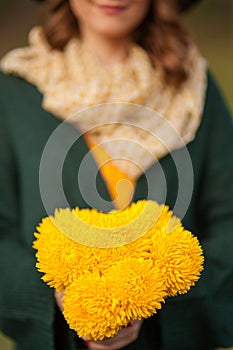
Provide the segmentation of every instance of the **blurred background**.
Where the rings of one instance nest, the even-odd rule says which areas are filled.
[[[233,0],[202,0],[199,4],[195,6],[187,13],[183,17],[186,24],[195,38],[204,56],[207,60],[211,69],[217,80],[222,90],[226,100],[233,112],[233,18]],[[26,45],[27,41],[27,34],[31,27],[42,22],[42,16],[40,3],[30,0],[0,0],[0,31],[1,35],[0,46],[0,56],[16,46]],[[6,350],[13,349],[13,343],[8,339],[0,335],[0,350]]]
[[[233,108],[233,14],[233,0],[202,0],[199,4],[195,5],[188,13],[184,14],[184,20],[195,38],[203,54],[209,62],[209,65],[220,85],[227,101],[233,111]],[[17,46],[21,46],[27,44],[27,34],[29,30],[33,25],[41,23],[42,16],[40,3],[32,0],[0,0],[0,31],[1,35],[0,48],[0,57],[9,50]]]

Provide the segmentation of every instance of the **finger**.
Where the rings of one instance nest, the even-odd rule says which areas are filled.
[[[93,350],[117,350],[121,348],[118,348],[118,349],[114,347],[114,348],[110,346],[105,346],[97,344],[88,343],[88,349]]]
[[[88,345],[89,349],[94,350],[115,350],[120,349],[123,347],[136,340],[143,321],[141,321],[135,320],[137,321],[133,321],[131,327],[127,327],[120,330],[114,337],[105,339],[101,341],[92,341],[88,342]]]
[[[117,347],[116,349],[115,344],[114,346],[110,345],[102,344],[100,340],[100,342],[94,341],[85,341],[85,345],[89,348],[87,349],[94,350],[117,350]]]
[[[64,311],[63,302],[63,298],[65,291],[61,292],[58,292],[55,288],[54,295],[55,299],[58,306],[62,313]]]
[[[94,342],[88,342],[88,348],[92,350],[118,350],[123,348],[127,345],[131,343],[137,339],[137,336],[136,336],[131,335],[126,338],[119,339],[115,340],[112,344],[102,344]]]

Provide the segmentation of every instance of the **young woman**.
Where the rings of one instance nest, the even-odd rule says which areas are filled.
[[[168,0],[44,0],[50,14],[43,27],[34,28],[30,34],[28,47],[12,51],[2,59],[1,87],[0,140],[1,147],[0,246],[0,329],[15,341],[17,350],[89,349],[104,350],[130,349],[145,350],[205,350],[233,346],[233,258],[233,164],[232,160],[233,130],[231,118],[215,83],[206,68],[206,64],[192,40],[180,22],[179,14],[195,1]],[[109,165],[96,179],[99,194],[105,203],[113,203],[118,209],[143,197],[161,201],[161,188],[166,187],[165,202],[183,216],[184,225],[198,236],[204,249],[205,269],[199,282],[188,294],[167,300],[161,311],[152,317],[143,321],[136,320],[128,327],[121,330],[115,337],[98,342],[86,342],[69,329],[60,311],[62,304],[61,296],[43,284],[35,267],[35,259],[32,247],[33,233],[39,221],[51,211],[66,204],[59,190],[60,183],[53,166],[64,153],[64,149],[69,149],[62,165],[62,185],[69,206],[91,207],[89,199],[93,196],[90,175],[98,173],[101,155],[108,153]],[[106,119],[98,119],[100,114],[79,113],[74,123],[69,117],[88,107],[107,103],[121,106],[136,105],[138,109],[158,112],[162,119],[144,118],[120,112],[117,126],[106,127]],[[47,164],[46,181],[41,185],[41,160],[49,140],[63,124]],[[126,146],[121,142],[104,148],[104,142],[113,139],[135,141],[152,156]],[[120,190],[119,199],[115,187],[118,181],[126,178],[130,186]],[[83,162],[91,148],[92,155],[87,162],[88,172],[81,173]],[[102,209],[99,199],[94,203],[98,209]],[[95,145],[100,145],[98,152],[94,152]],[[140,132],[135,121],[140,120]],[[162,170],[165,186],[160,176]],[[107,119],[111,124],[111,112]],[[69,119],[70,124],[61,122]]]

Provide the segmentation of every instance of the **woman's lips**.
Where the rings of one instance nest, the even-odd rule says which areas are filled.
[[[118,14],[124,11],[127,8],[124,6],[118,6],[102,5],[98,5],[99,10],[106,14],[115,15],[113,14]]]

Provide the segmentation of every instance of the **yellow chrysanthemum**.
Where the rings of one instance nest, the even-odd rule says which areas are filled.
[[[37,229],[39,233],[35,233],[36,239],[33,244],[33,247],[38,250],[36,256],[38,261],[36,265],[39,271],[46,273],[42,278],[47,283],[52,287],[56,288],[57,290],[61,291],[68,285],[72,282],[70,272],[72,268],[78,259],[74,252],[74,242],[69,239],[60,232],[53,223],[51,218],[47,217],[49,218],[45,218]]]
[[[157,214],[153,222],[153,224],[149,229],[143,236],[144,237],[139,237],[137,240],[133,241],[128,245],[128,249],[134,254],[134,252],[137,252],[137,257],[144,257],[145,259],[151,257],[151,251],[153,248],[153,242],[152,238],[157,236],[156,235],[158,231],[159,232],[162,228],[169,231],[171,226],[171,222],[175,223],[178,220],[174,217],[172,217],[172,211],[169,210],[168,206],[162,205],[158,205],[157,210]]]
[[[64,298],[64,315],[69,325],[72,329],[76,330],[79,336],[85,336],[87,339],[100,340],[106,337],[110,337],[117,333],[119,329],[126,325],[131,321],[137,319],[147,318],[160,309],[166,295],[166,289],[160,272],[158,268],[153,265],[153,261],[133,258],[125,260],[117,263],[107,270],[105,274],[100,277],[99,272],[89,273],[79,279],[67,288]]]
[[[136,203],[132,203],[131,206],[119,211],[114,210],[107,214],[98,211],[94,209],[82,209],[76,208],[71,212],[67,209],[55,213],[54,221],[61,231],[70,238],[79,243],[93,247],[106,248],[118,247],[129,243],[143,236],[154,224],[160,218],[163,208],[163,207],[152,201],[147,201],[143,200]]]
[[[39,226],[34,247],[37,251],[37,268],[44,273],[43,279],[51,286],[59,290],[66,289],[64,300],[64,315],[71,328],[75,329],[80,336],[95,340],[110,337],[118,332],[120,328],[127,325],[130,320],[149,317],[159,309],[166,296],[172,296],[185,293],[193,286],[198,279],[202,270],[203,259],[202,250],[197,239],[188,231],[184,229],[179,219],[173,216],[168,207],[151,201],[140,201],[123,210],[103,213],[93,209],[64,209],[56,210],[54,216],[44,219]]]
[[[88,339],[93,340],[101,340],[105,337],[110,337],[119,331],[122,325],[126,324],[122,318],[121,320],[121,306],[118,300],[116,300],[109,290],[109,285],[104,276],[100,276],[98,272],[87,273],[81,277],[67,288],[63,298],[64,304],[64,315],[70,327],[76,331],[80,337],[84,336]]]
[[[156,310],[161,308],[161,303],[163,302],[166,295],[166,288],[163,277],[159,269],[155,266],[151,260],[145,260],[142,258],[128,258],[113,265],[105,274],[106,279],[109,281],[110,285],[109,289],[114,298],[120,301],[122,308],[121,312],[126,319],[126,325],[130,319],[131,320],[147,318],[157,311]]]
[[[203,269],[203,259],[202,250],[196,237],[193,236],[190,231],[184,230],[180,222],[170,233],[167,233],[165,229],[162,229],[156,233],[153,238],[153,249],[151,252],[151,256],[163,275],[164,281],[167,287],[168,296],[174,296],[178,294],[184,294],[196,283],[200,276],[200,274]]]
[[[124,245],[144,233],[146,225],[142,225],[144,221],[148,223],[149,228],[154,224],[155,218],[160,217],[161,211],[161,206],[154,202],[150,201],[140,201],[121,211],[113,211],[107,214],[98,211],[94,209],[83,209],[75,208],[74,210],[64,209],[56,210],[55,215],[44,219],[37,229],[39,233],[34,234],[37,239],[34,243],[34,248],[38,250],[36,255],[38,260],[37,267],[40,271],[45,273],[43,280],[53,287],[60,291],[75,280],[78,276],[86,271],[92,271],[97,267],[102,272],[109,268],[114,261],[118,261],[127,256],[133,256],[137,257],[138,253],[132,251],[130,244]],[[82,238],[87,245],[80,244],[79,240],[81,223],[85,223],[84,229],[86,229],[82,234]],[[89,241],[99,243],[106,248],[101,249],[98,245],[87,246]],[[99,240],[97,236],[99,233],[98,228],[103,228],[103,237]],[[88,236],[85,240],[85,232]],[[79,221],[75,221],[78,217]]]

